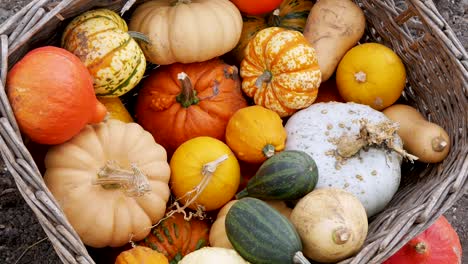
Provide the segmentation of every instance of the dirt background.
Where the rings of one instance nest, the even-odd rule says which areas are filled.
[[[3,161],[0,159],[0,263],[5,264],[15,263],[28,264],[32,263],[37,264],[61,263],[53,248],[36,219],[33,213],[21,197],[11,176],[3,166]],[[466,49],[468,49],[468,0],[435,0],[438,9],[454,30],[457,36],[462,42]],[[467,263],[468,253],[468,189],[465,194],[452,208],[447,211],[445,215],[455,228],[460,237],[463,248],[464,263]],[[27,0],[0,0],[0,24],[8,17],[12,15],[19,10],[25,5],[31,1]]]

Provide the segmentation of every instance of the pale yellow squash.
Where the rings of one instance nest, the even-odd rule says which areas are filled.
[[[239,41],[242,29],[242,17],[239,10],[229,0],[153,0],[140,5],[133,14],[129,26],[130,30],[140,32],[149,37],[150,44],[140,43],[148,61],[157,64],[165,65],[177,62],[188,63],[206,61],[231,51]]]
[[[131,239],[135,241],[141,240],[149,234],[152,225],[161,219],[164,215],[170,192],[168,184],[170,176],[170,168],[167,160],[166,151],[154,141],[153,137],[139,125],[135,123],[126,123],[116,120],[109,120],[107,122],[85,127],[79,134],[64,144],[53,146],[48,152],[45,159],[46,172],[44,176],[44,181],[64,212],[67,218],[82,240],[86,245],[98,248],[107,246],[116,247],[125,245]]]

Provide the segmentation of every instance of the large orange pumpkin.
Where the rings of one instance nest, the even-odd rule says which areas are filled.
[[[94,93],[93,80],[87,69],[78,57],[64,49],[51,46],[47,46],[32,50],[13,66],[7,77],[7,94],[20,129],[26,135],[34,142],[42,144],[60,144],[70,139],[89,123],[98,123],[103,120],[107,112],[105,106],[98,101]]]
[[[300,32],[277,27],[271,27],[262,30],[250,41],[246,48],[243,62],[242,60],[240,74],[243,79],[242,88],[249,97],[253,97],[255,104],[263,106],[276,112],[282,117],[290,116],[298,110],[310,106],[316,98],[321,81],[321,75],[315,50]]]
[[[193,218],[189,221],[185,220],[183,213],[175,213],[175,214],[161,222],[158,226],[154,228],[148,236],[138,244],[151,248],[163,254],[169,259],[170,263],[177,263],[184,256],[209,244],[209,233],[210,227],[208,222]]]
[[[137,121],[148,131],[152,134],[157,142],[166,148],[168,153],[173,153],[177,147],[187,140],[200,136],[208,136],[224,140],[226,126],[231,116],[239,109],[248,106],[242,95],[237,68],[226,64],[219,59],[213,59],[206,62],[186,64],[177,63],[161,67],[152,72],[145,81],[137,99],[136,112]]]

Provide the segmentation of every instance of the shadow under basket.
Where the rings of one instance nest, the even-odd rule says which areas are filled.
[[[449,133],[452,147],[449,155],[443,162],[436,164],[427,164],[419,163],[403,165],[400,188],[385,210],[370,219],[368,235],[364,246],[356,255],[339,263],[381,263],[397,251],[411,239],[426,229],[461,197],[468,186],[468,143],[468,57],[467,53],[447,23],[438,12],[432,0],[356,0],[355,2],[364,10],[367,21],[366,33],[361,42],[380,42],[393,49],[405,63],[409,80],[400,100],[417,108],[429,121],[437,123]],[[127,1],[109,0],[34,0],[0,26],[1,68],[0,96],[1,102],[0,111],[0,146],[2,158],[13,177],[22,195],[35,214],[63,263],[96,263],[70,224],[52,195],[43,182],[41,173],[24,142],[5,92],[5,82],[8,69],[12,66],[29,51],[40,46],[59,44],[60,33],[70,19],[89,9],[104,7],[120,12]],[[131,10],[125,13],[124,19],[130,14]]]

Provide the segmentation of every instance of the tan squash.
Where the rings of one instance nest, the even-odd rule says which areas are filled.
[[[50,148],[45,158],[46,171],[44,177],[45,183],[56,199],[71,224],[86,245],[97,248],[109,246],[114,247],[122,246],[132,239],[137,242],[147,236],[152,226],[164,216],[170,192],[168,184],[170,175],[170,168],[167,161],[166,152],[160,145],[156,143],[151,135],[136,123],[124,123],[115,119],[93,126],[88,125],[75,137],[63,144]]]
[[[283,150],[285,146],[286,136],[286,131],[278,114],[273,111],[260,106],[250,106],[239,110],[232,116],[227,125],[226,130],[226,142],[240,160],[252,163],[261,163],[276,153]]]
[[[392,120],[399,123],[399,129],[397,132],[403,141],[403,147],[411,154],[417,156],[419,161],[429,163],[435,163],[440,162],[446,158],[450,151],[451,143],[448,133],[440,126],[425,119],[420,112],[411,106],[400,104],[395,104],[383,110],[383,113]]]
[[[177,62],[188,63],[205,61],[227,53],[235,47],[240,39],[242,28],[242,16],[234,4],[227,0],[153,0],[138,6],[132,16],[129,26],[130,30],[143,33],[149,38],[150,43],[139,42],[147,59],[156,64],[165,65]]]

